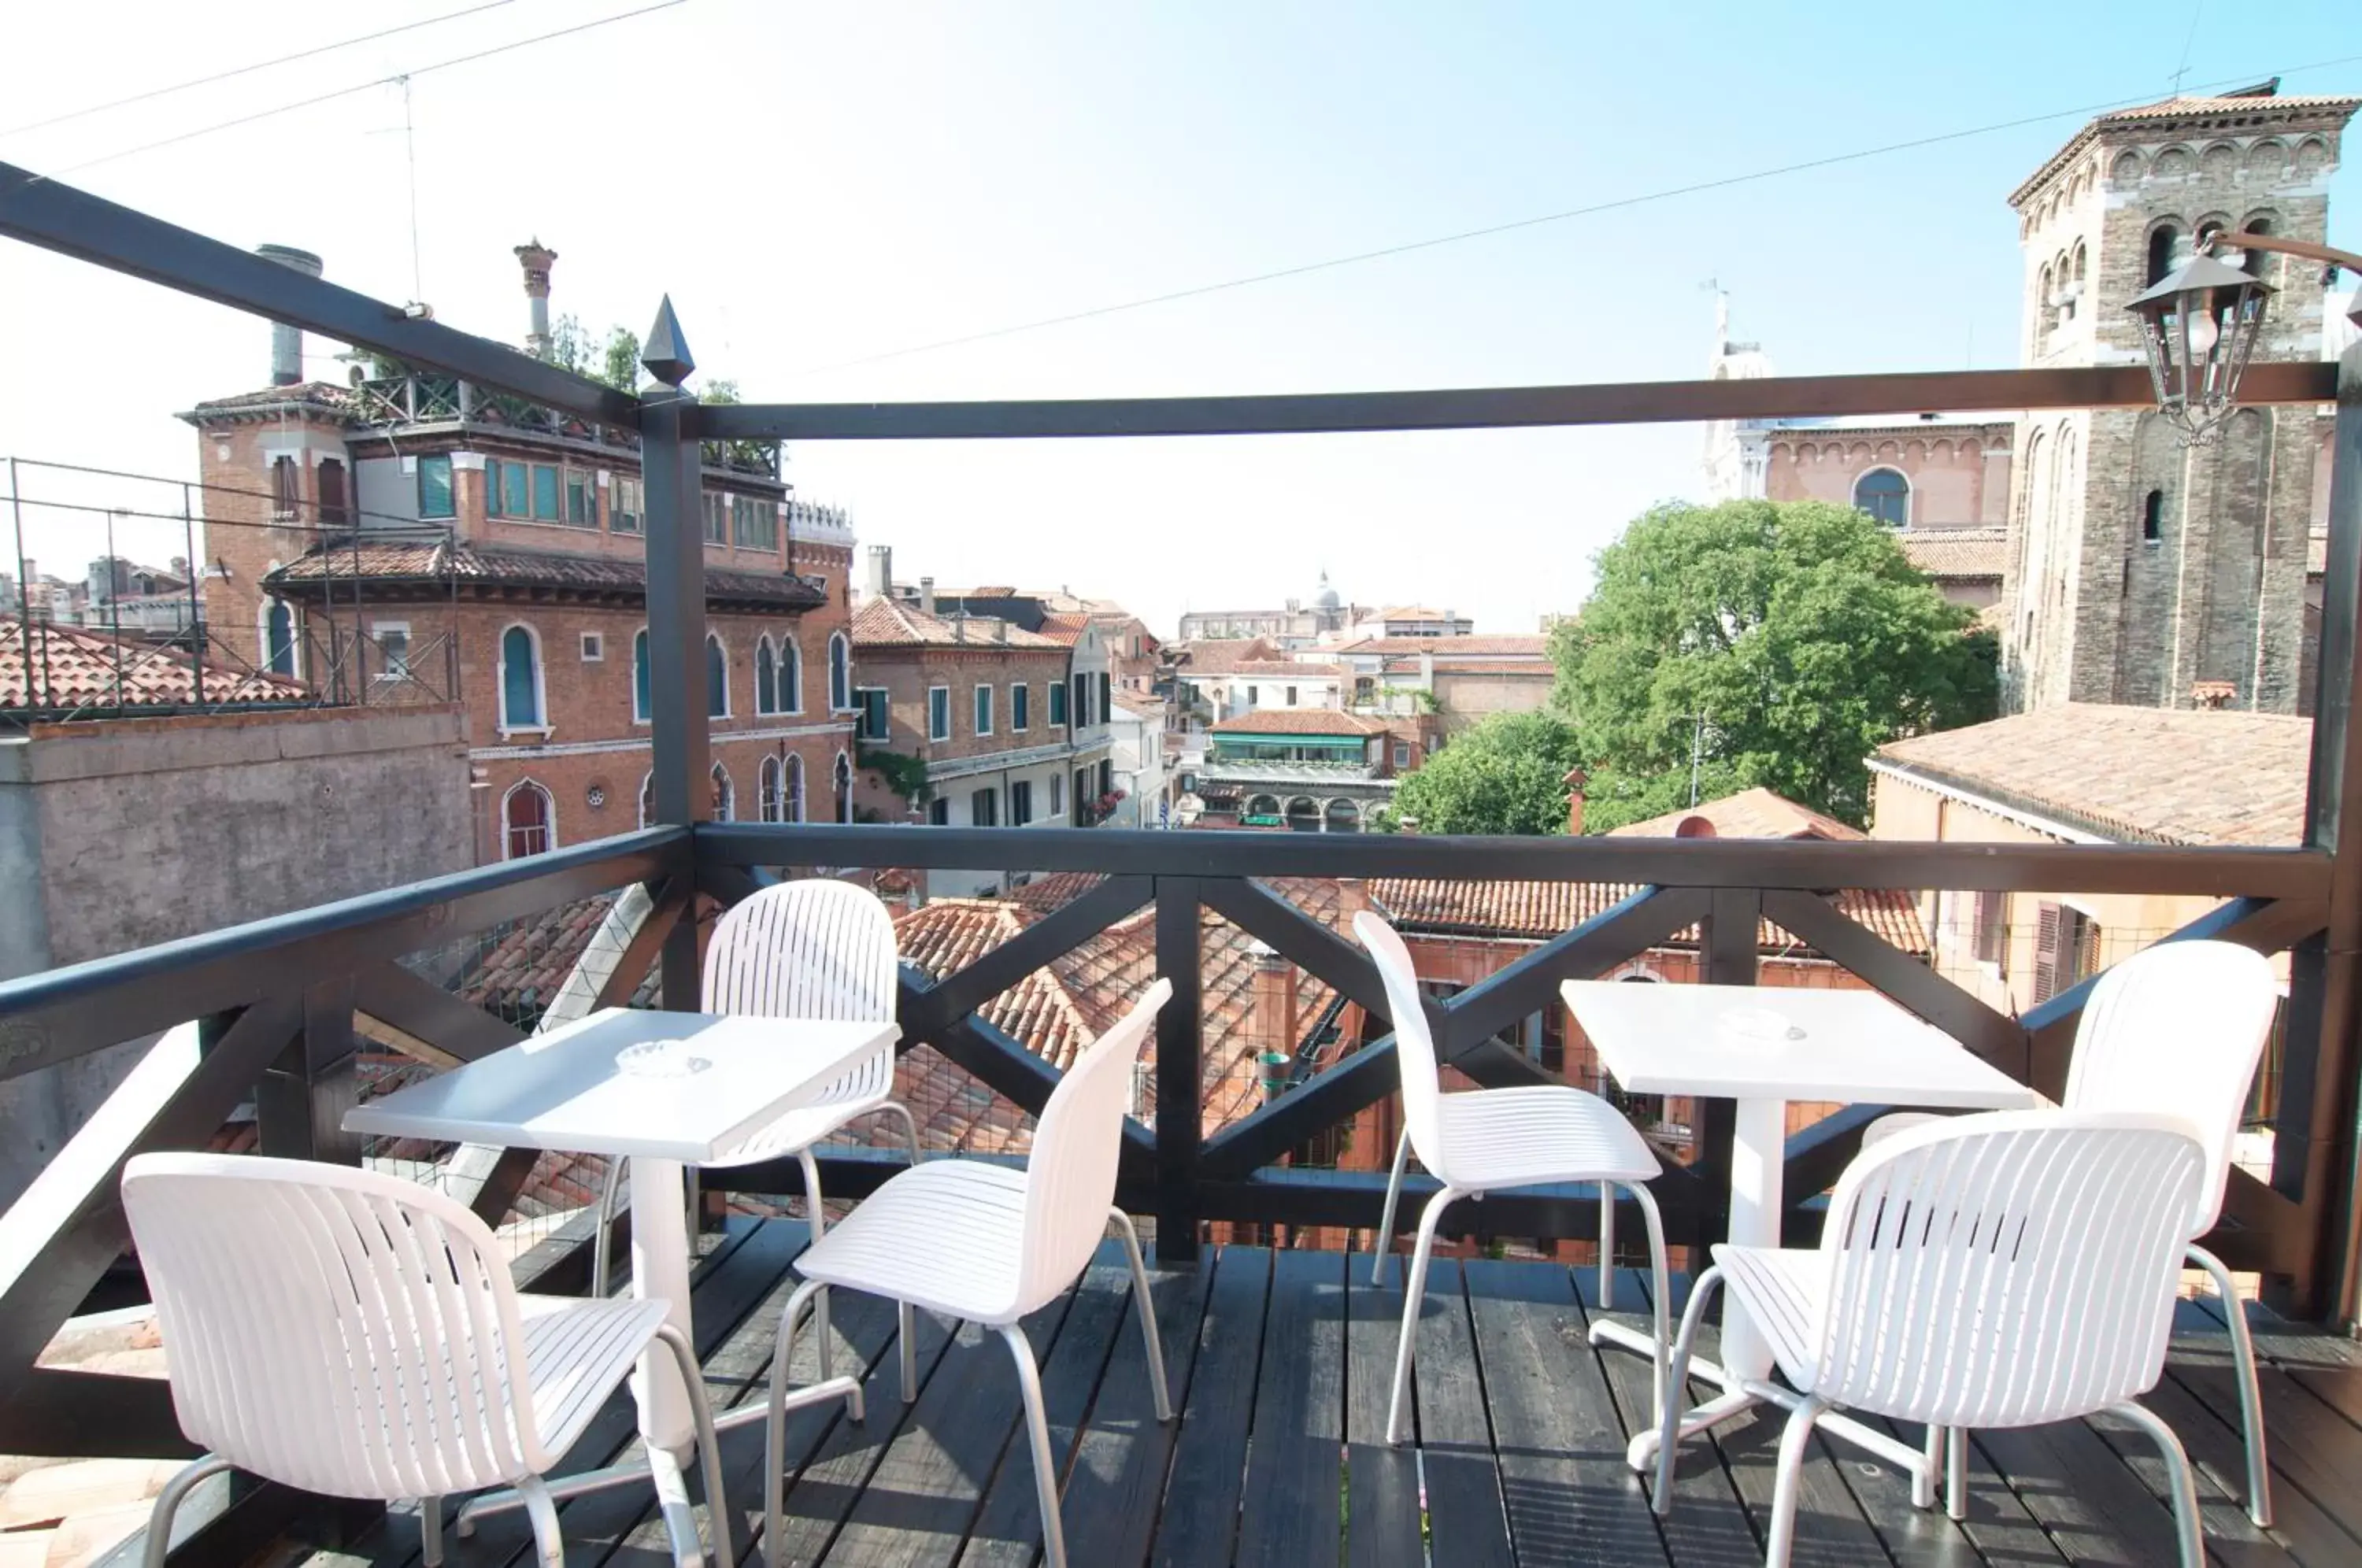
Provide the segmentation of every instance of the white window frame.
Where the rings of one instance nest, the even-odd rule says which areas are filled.
[[[522,790],[533,790],[543,797],[546,807],[546,834],[547,841],[538,853],[550,853],[558,846],[559,839],[555,793],[529,776],[515,781],[502,796],[498,819],[498,831],[501,836],[502,860],[525,857],[515,855],[512,847],[511,832],[507,812],[511,800]]]
[[[932,742],[948,742],[951,738],[951,713],[949,699],[950,688],[946,685],[928,687],[928,739]],[[942,726],[939,731],[936,723],[938,712],[942,715]]]
[[[1010,682],[1010,734],[1026,734],[1031,729],[1031,695],[1028,682]]]
[[[265,595],[258,604],[258,668],[265,674],[278,675],[271,663],[270,617],[274,605],[283,607],[288,614],[290,653],[290,669],[281,679],[303,679],[303,641],[300,606],[293,601]],[[278,570],[278,563],[274,561],[270,570]]]
[[[520,734],[547,735],[552,728],[546,685],[546,661],[537,629],[520,619],[502,624],[495,644],[495,693],[498,733],[504,736]],[[513,723],[507,710],[506,648],[508,635],[512,630],[523,630],[526,634],[533,650],[533,672],[537,718],[532,723]]]
[[[639,536],[645,534],[645,515],[642,482],[639,479],[617,475],[610,480],[606,526],[609,533]],[[628,528],[617,526],[615,519],[623,516],[632,517],[632,525]],[[628,494],[629,505],[624,504]]]
[[[579,634],[581,663],[603,663],[604,635],[602,631],[586,631]]]
[[[976,683],[972,690],[972,708],[973,734],[977,738],[988,738],[995,734],[995,687],[989,682]]]
[[[857,739],[882,744],[891,737],[891,692],[889,687],[855,687],[855,690]],[[881,734],[868,734],[864,732],[868,712],[867,705],[859,700],[866,693],[875,691],[888,698],[884,705],[885,722],[885,732]]]
[[[779,712],[778,699],[778,656],[769,635],[767,631],[758,637],[754,658],[755,712],[758,716],[771,716]],[[762,667],[767,655],[772,661],[771,691],[769,702],[766,702]]]
[[[844,704],[849,702],[854,680],[850,641],[843,632],[832,634],[828,647],[828,666],[826,676],[831,713],[839,714],[849,711]],[[844,690],[841,701],[838,689],[838,672],[842,668]]]
[[[1047,821],[1062,820],[1065,814],[1065,770],[1060,767],[1051,772],[1049,779]]]
[[[782,821],[784,813],[784,768],[778,754],[766,754],[758,763],[758,821],[767,823]]]
[[[372,677],[375,682],[391,684],[409,680],[412,632],[408,620],[370,622],[370,634],[371,641],[377,645],[381,655],[385,653],[383,639],[386,633],[398,633],[403,641],[398,669],[390,659],[387,667]]]
[[[718,713],[711,710],[710,664],[700,671],[706,678],[701,680],[709,705],[708,719],[730,719],[735,715],[732,704],[732,683],[729,678],[730,658],[727,642],[718,631],[708,630],[707,640],[709,645],[719,648],[721,659],[723,707]]]
[[[633,635],[631,655],[633,668],[629,684],[633,723],[638,725],[646,725],[652,722],[652,713],[642,707],[639,674],[642,648],[648,637],[648,627],[644,624]],[[650,709],[653,703],[652,649],[649,654],[649,689],[647,694]]]
[[[782,796],[782,821],[800,823],[807,820],[806,771],[803,759],[800,753],[789,752],[787,758],[787,765],[783,771]]]
[[[798,716],[804,712],[802,688],[802,662],[799,639],[791,633],[781,633],[778,646],[779,661],[778,679],[781,701],[780,712]]]

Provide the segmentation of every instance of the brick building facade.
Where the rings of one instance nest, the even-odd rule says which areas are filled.
[[[380,704],[450,702],[461,712],[475,801],[470,856],[481,863],[633,830],[646,819],[652,758],[646,646],[645,513],[635,438],[442,378],[400,374],[345,386],[295,381],[202,403],[182,416],[197,429],[207,509],[203,588],[214,645],[257,669],[297,679],[339,701]],[[782,821],[850,819],[854,717],[850,601],[852,535],[842,514],[791,500],[774,447],[735,442],[706,448],[701,502],[707,542],[708,673],[716,818]]]

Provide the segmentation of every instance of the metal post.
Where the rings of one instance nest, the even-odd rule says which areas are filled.
[[[1719,888],[1712,890],[1709,914],[1701,930],[1702,980],[1706,984],[1752,986],[1757,984],[1761,892],[1754,888]],[[1694,1103],[1694,1167],[1702,1178],[1701,1193],[1707,1209],[1701,1220],[1705,1240],[1726,1240],[1737,1109],[1733,1100],[1702,1098]]]
[[[119,566],[115,536],[116,511],[110,508],[105,513],[105,562],[111,640],[113,644],[115,705],[118,714],[125,706],[123,654],[120,620]]]
[[[703,677],[706,632],[703,545],[700,517],[700,452],[693,426],[695,398],[678,391],[644,403],[641,413],[651,723],[655,821],[690,825],[711,817],[710,735]],[[694,1010],[700,999],[696,922],[682,920],[667,938],[662,957],[663,999],[668,1009]]]
[[[1198,880],[1192,877],[1156,878],[1154,926],[1158,974],[1172,983],[1173,995],[1158,1014],[1155,1125],[1158,1193],[1155,1251],[1164,1265],[1193,1265],[1198,1258],[1198,1204],[1197,1188],[1202,1135],[1202,1028],[1200,924]]]
[[[195,704],[202,708],[205,703],[204,669],[207,649],[207,643],[198,586],[201,567],[193,544],[193,511],[191,485],[184,480],[182,484],[184,533],[184,556],[189,574],[187,582],[190,619],[190,646],[193,657],[193,694]]]
[[[2354,1113],[2354,1031],[2362,1018],[2362,836],[2348,846],[2342,831],[2350,823],[2362,834],[2362,734],[2353,723],[2357,687],[2362,687],[2362,636],[2357,636],[2357,613],[2362,612],[2362,343],[2347,348],[2339,366],[2306,841],[2332,856],[2329,922],[2321,964],[2297,966],[2291,978],[2300,985],[2319,974],[2318,1030],[2301,1040],[2291,1035],[2282,1085],[2284,1112],[2276,1139],[2274,1185],[2287,1191],[2297,1174],[2312,1239],[2309,1277],[2289,1282],[2290,1305],[2307,1315],[2351,1321],[2357,1312],[2356,1261],[2362,1261],[2362,1234],[2357,1234],[2352,1128]]]
[[[9,486],[15,533],[16,557],[18,569],[20,628],[26,668],[26,701],[28,708],[39,705],[35,697],[34,671],[36,667],[32,641],[28,571],[23,547],[21,486],[17,459],[13,455],[8,458]],[[46,688],[46,671],[44,668],[42,684]]]
[[[359,1165],[364,1141],[341,1130],[343,1116],[359,1099],[357,1045],[353,1026],[356,984],[348,975],[307,987],[303,993],[303,1032],[256,1083],[255,1104],[260,1152],[267,1155]]]

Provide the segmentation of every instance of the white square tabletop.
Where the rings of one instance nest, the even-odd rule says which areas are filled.
[[[358,1133],[707,1163],[841,1075],[868,1052],[890,1046],[900,1035],[895,1023],[608,1009],[357,1107],[344,1117],[344,1130]],[[696,1069],[672,1077],[643,1076],[618,1066],[619,1051],[652,1041],[680,1041]]]
[[[1568,980],[1562,996],[1611,1074],[1627,1092],[1950,1109],[2029,1109],[2045,1103],[2035,1091],[1981,1060],[1948,1035],[1872,990]],[[1791,1038],[1767,1040],[1742,1035],[1723,1025],[1724,1016],[1736,1010],[1769,1009],[1791,1024]]]

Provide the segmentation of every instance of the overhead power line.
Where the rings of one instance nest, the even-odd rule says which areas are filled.
[[[488,0],[468,8],[414,21],[241,66],[3,129],[0,137],[11,137],[60,125],[187,91],[464,17],[513,4],[515,0]]]
[[[1979,137],[2063,118],[2097,114],[2152,101],[2153,94],[2146,94],[2036,115],[1780,165],[1387,246],[1028,321],[807,368],[790,373],[806,376],[860,367],[1112,315],[1615,211]],[[2361,54],[2312,62],[2265,74],[2284,76],[2361,61]],[[2254,82],[2259,74],[2252,72],[2198,84],[2196,91]]]
[[[688,0],[657,0],[653,4],[395,72],[290,103],[283,104],[104,155],[33,176],[26,184],[58,177],[174,145],[401,82],[403,77],[415,78],[683,5]]]

